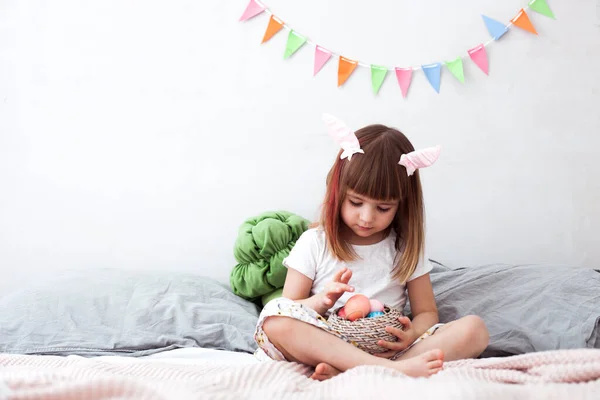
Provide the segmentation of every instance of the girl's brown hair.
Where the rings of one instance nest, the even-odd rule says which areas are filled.
[[[400,131],[386,126],[377,124],[367,126],[355,132],[364,154],[354,154],[352,160],[340,159],[341,150],[327,176],[326,194],[322,208],[320,225],[325,229],[329,250],[341,261],[352,261],[358,257],[349,244],[340,237],[342,221],[340,213],[348,188],[359,194],[377,200],[399,200],[399,206],[393,221],[388,228],[396,231],[396,248],[402,256],[396,259],[392,277],[405,283],[414,272],[424,250],[424,211],[422,191],[418,169],[412,176],[408,176],[405,167],[398,164],[401,155],[414,151],[413,145]]]

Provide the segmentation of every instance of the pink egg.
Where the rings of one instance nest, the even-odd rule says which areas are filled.
[[[338,316],[343,319],[346,319],[346,315],[345,308],[343,307],[339,309],[337,313]]]
[[[360,318],[364,318],[369,314],[371,306],[369,298],[363,295],[358,294],[351,297],[346,303],[344,307],[345,308],[346,318],[351,321],[354,321]]]
[[[375,299],[371,299],[370,302],[370,312],[383,312],[384,310],[384,305],[379,301]]]

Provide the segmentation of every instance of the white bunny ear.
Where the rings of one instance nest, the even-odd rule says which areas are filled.
[[[328,129],[330,135],[340,146],[344,150],[339,158],[343,159],[347,157],[350,161],[354,153],[365,153],[360,147],[360,144],[353,130],[352,130],[343,122],[337,118],[329,114],[323,114],[323,119]]]
[[[441,150],[441,146],[435,146],[437,147],[432,147],[414,151],[407,154],[402,154],[400,159],[399,164],[404,166],[406,168],[408,176],[411,176],[416,169],[428,167],[435,163],[439,157]]]

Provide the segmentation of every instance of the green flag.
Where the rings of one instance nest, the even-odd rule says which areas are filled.
[[[548,17],[555,19],[555,17],[553,13],[547,3],[546,0],[531,0],[528,4],[530,8],[538,13],[539,13]]]
[[[384,81],[386,76],[389,70],[385,67],[375,65],[371,65],[371,69],[372,87],[374,93],[377,94]]]
[[[289,34],[284,55],[284,59],[288,58],[292,55],[306,43],[307,39],[299,34],[292,30],[291,30]]]
[[[458,57],[454,60],[449,62],[445,62],[445,63],[447,67],[454,76],[462,83],[465,81],[464,74],[462,58]]]

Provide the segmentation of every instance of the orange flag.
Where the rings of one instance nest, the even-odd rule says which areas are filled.
[[[511,21],[514,25],[518,27],[534,34],[538,35],[538,34],[530,20],[524,9],[521,9],[519,12]]]
[[[271,39],[273,36],[283,28],[283,22],[273,15],[271,15],[268,26],[266,30],[263,38],[262,43],[264,43]]]
[[[358,64],[358,62],[339,56],[338,75],[338,87],[342,86],[347,80],[354,71]]]

